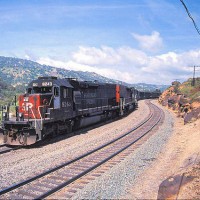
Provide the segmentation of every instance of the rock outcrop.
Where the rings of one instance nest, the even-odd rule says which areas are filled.
[[[161,105],[166,106],[171,109],[178,114],[176,115],[184,119],[184,123],[186,123],[194,121],[199,118],[200,118],[200,78],[196,78],[198,79],[196,81],[197,85],[193,87],[191,87],[191,79],[190,79],[182,84],[181,85],[178,81],[172,82],[172,86],[171,86],[166,90],[162,93],[158,100]]]

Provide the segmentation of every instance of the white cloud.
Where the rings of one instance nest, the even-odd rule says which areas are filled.
[[[141,65],[145,65],[146,64],[147,56],[145,53],[139,50],[128,47],[122,47],[118,49],[117,52],[120,55],[121,59],[121,63],[130,63],[132,65],[137,64]]]
[[[94,47],[85,47],[81,46],[78,51],[73,53],[73,60],[74,60],[79,63],[92,65],[96,65],[109,64],[109,65],[116,64],[121,60],[121,58],[112,47],[103,46],[100,48],[99,49]]]
[[[83,71],[87,71],[92,72],[94,71],[94,67],[92,67],[88,65],[80,64],[71,60],[67,62],[62,61],[49,58],[50,57],[42,57],[35,61],[43,65],[47,65],[52,66],[59,68],[63,68],[68,70]]]
[[[170,84],[174,79],[178,79],[185,80],[192,76],[192,66],[199,63],[200,57],[200,50],[196,50],[180,53],[170,52],[163,54],[153,56],[149,56],[142,51],[129,47],[122,47],[114,49],[115,48],[104,46],[100,48],[90,47],[80,47],[77,51],[73,53],[71,59],[66,62],[52,59],[45,57],[35,60],[41,64],[44,64],[67,69],[70,70],[74,70],[94,72],[107,77],[130,83],[144,82],[148,83],[165,84]]]
[[[137,64],[144,65],[147,58],[146,54],[142,51],[125,46],[115,49],[107,46],[103,46],[99,48],[91,47],[84,47],[80,46],[78,51],[73,53],[72,57],[73,61],[77,63],[95,66],[106,66],[112,68],[116,68],[116,66],[132,64],[130,65]]]
[[[153,52],[157,52],[161,49],[163,45],[163,41],[161,37],[159,32],[155,31],[153,31],[151,35],[141,35],[134,33],[132,33],[132,35],[139,43],[140,48],[144,50],[145,51]]]

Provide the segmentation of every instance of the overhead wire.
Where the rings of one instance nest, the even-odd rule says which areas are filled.
[[[183,0],[180,0],[184,7],[188,15],[191,19],[194,25],[194,26],[200,36],[200,31],[197,25],[189,11]]]

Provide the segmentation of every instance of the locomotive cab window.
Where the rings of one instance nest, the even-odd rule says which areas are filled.
[[[50,87],[34,87],[32,88],[28,88],[28,91],[26,91],[30,94],[36,94],[43,93],[41,94],[47,93],[51,93],[52,92],[52,88]]]
[[[41,87],[40,90],[41,88],[41,93],[51,93],[52,92],[52,88],[50,87]]]
[[[59,87],[54,87],[54,96],[59,96]]]

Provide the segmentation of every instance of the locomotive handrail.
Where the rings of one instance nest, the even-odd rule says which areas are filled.
[[[48,106],[50,106],[51,103],[54,95],[52,94],[50,101]]]
[[[40,108],[44,108],[44,106],[38,106],[38,111],[40,116],[41,122],[41,127],[40,127],[42,131],[43,126],[43,122],[42,118],[43,120],[40,110]],[[45,120],[45,115],[44,118]]]
[[[35,115],[32,109],[32,108],[29,107],[29,108],[31,111],[34,118],[35,119],[36,119]]]
[[[87,103],[87,100],[90,98],[85,98],[81,100],[81,109],[80,107],[76,109],[78,110],[77,111],[81,113],[83,116],[84,112],[89,111],[87,112],[92,111],[98,110],[96,111],[102,111],[109,108],[108,99],[109,98],[94,98],[95,102],[97,102],[95,107],[88,107],[91,105]],[[103,103],[103,100],[105,100],[107,101]]]
[[[37,123],[36,118],[32,109],[33,108],[30,108],[33,116],[35,120],[35,130],[37,126],[36,127]],[[29,112],[29,111],[28,110],[28,112]]]

